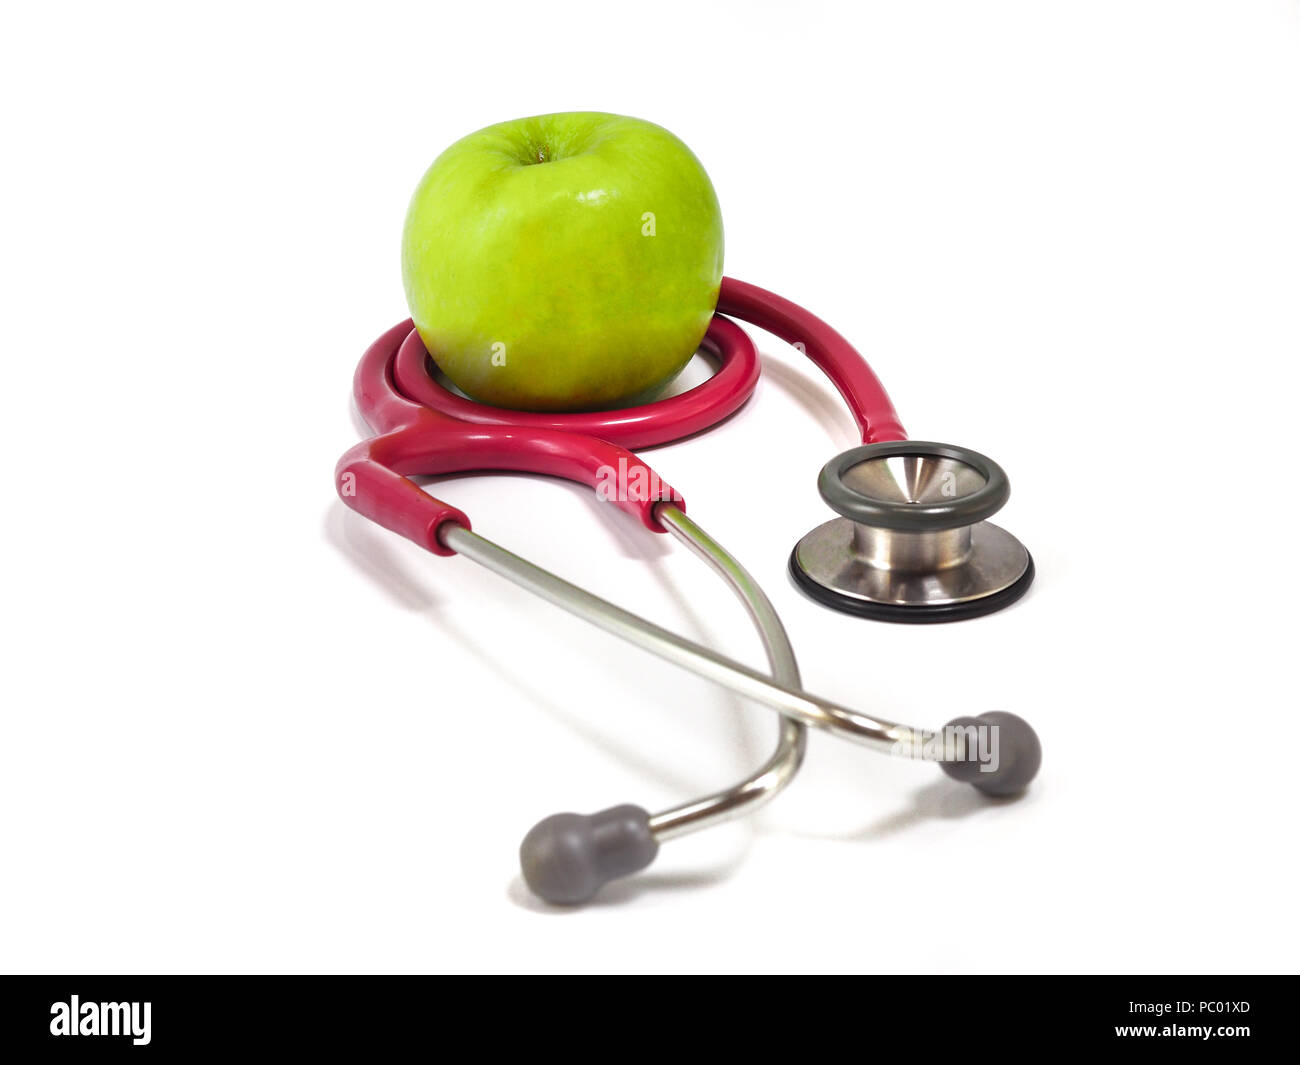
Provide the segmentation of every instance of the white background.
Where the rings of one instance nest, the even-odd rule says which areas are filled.
[[[1266,971],[1296,969],[1297,359],[1300,355],[1300,5],[1280,2],[416,4],[31,5],[7,8],[0,37],[4,448],[3,701],[0,740],[0,967],[39,971],[492,970]],[[1046,751],[1041,778],[1023,801],[993,806],[935,772],[815,735],[801,779],[758,819],[667,845],[656,866],[577,911],[535,904],[516,878],[517,841],[540,816],[632,801],[655,809],[728,782],[761,760],[775,732],[771,714],[616,643],[460,559],[437,559],[355,516],[333,497],[332,465],[362,432],[349,406],[353,364],[372,337],[404,316],[397,247],[409,192],[444,145],[491,121],[568,108],[632,113],[669,127],[694,148],[715,181],[727,225],[727,272],[803,301],[855,341],[883,376],[911,433],[987,451],[1009,470],[1014,496],[1000,520],[1033,550],[1040,575],[1028,598],[1002,615],[949,627],[895,627],[831,614],[797,594],[783,572],[792,543],[828,515],[814,488],[818,468],[856,440],[830,386],[782,342],[760,335],[767,372],[751,405],[716,432],[651,455],[699,521],[752,568],[786,618],[809,690],[886,716],[935,726],[957,714],[1010,709],[1035,723]],[[624,605],[754,664],[762,658],[742,611],[697,561],[571,485],[514,476],[458,479],[437,488],[488,536]]]

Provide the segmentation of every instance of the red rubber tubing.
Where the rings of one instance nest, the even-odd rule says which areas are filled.
[[[736,323],[715,315],[701,346],[721,359],[721,366],[707,381],[683,393],[656,402],[615,410],[569,413],[516,411],[477,403],[451,392],[431,373],[430,357],[418,333],[412,328],[399,347],[392,371],[398,391],[421,405],[473,424],[555,429],[594,436],[630,449],[656,446],[678,440],[718,424],[746,402],[755,389],[760,373],[758,353],[751,338]]]
[[[559,476],[599,489],[612,473],[616,479],[610,501],[635,516],[651,531],[664,532],[653,511],[660,501],[670,501],[685,510],[681,495],[629,450],[593,436],[553,429],[510,425],[475,425],[431,410],[402,396],[393,383],[392,366],[398,349],[413,328],[409,320],[387,331],[365,352],[354,376],[354,392],[363,415],[379,435],[356,445],[339,460],[335,473],[336,490],[346,504],[379,524],[442,556],[452,554],[437,537],[440,526],[449,521],[471,528],[467,515],[424,491],[410,477],[475,471],[506,470]]]
[[[907,439],[907,435],[882,384],[861,354],[840,334],[822,320],[803,308],[769,291],[725,276],[722,281],[717,310],[749,322],[800,348],[826,375],[836,387],[855,418],[864,443]]]
[[[429,356],[409,319],[386,331],[364,354],[354,375],[354,394],[363,417],[379,435],[352,447],[336,464],[336,487],[342,500],[355,510],[437,554],[451,555],[438,538],[438,528],[448,520],[470,529],[467,515],[424,491],[411,476],[506,470],[559,476],[600,489],[612,471],[618,472],[618,491],[611,500],[655,532],[664,532],[653,511],[665,499],[685,508],[680,495],[628,449],[666,443],[713,426],[742,406],[756,387],[760,366],[752,339],[722,313],[743,318],[802,349],[833,382],[854,415],[865,443],[907,438],[880,380],[846,339],[810,312],[764,289],[724,277],[716,315],[703,342],[723,363],[711,379],[678,396],[624,410],[569,413],[520,412],[478,404],[450,393],[429,371]]]

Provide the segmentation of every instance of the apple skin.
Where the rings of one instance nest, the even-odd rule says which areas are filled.
[[[469,397],[488,404],[527,410],[576,410],[615,406],[670,380],[688,363],[705,333],[717,301],[723,265],[723,227],[718,200],[706,172],[687,146],[664,128],[639,119],[594,112],[573,112],[531,117],[487,127],[456,142],[436,159],[416,189],[406,219],[402,244],[402,275],[413,323],[438,366]]]

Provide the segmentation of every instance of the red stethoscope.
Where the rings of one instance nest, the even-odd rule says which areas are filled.
[[[996,796],[1023,791],[1037,771],[1041,757],[1038,739],[1026,721],[1005,712],[958,718],[938,730],[913,728],[851,709],[804,692],[788,637],[768,598],[746,570],[688,516],[681,496],[633,451],[672,442],[719,424],[751,398],[761,367],[754,342],[729,316],[748,321],[797,347],[831,379],[856,420],[864,444],[837,456],[821,470],[818,489],[838,516],[812,530],[793,548],[788,569],[797,585],[815,601],[852,615],[903,622],[951,621],[991,613],[1021,598],[1034,578],[1033,560],[1020,542],[987,519],[1006,502],[1010,487],[1002,468],[980,453],[940,443],[908,441],[887,393],[865,359],[830,325],[788,300],[753,285],[724,277],[715,314],[702,344],[721,364],[709,380],[676,396],[622,410],[539,414],[486,406],[452,393],[441,383],[429,353],[409,319],[385,332],[363,355],[353,382],[359,412],[377,435],[348,450],[336,467],[336,489],[347,506],[437,555],[465,555],[544,598],[650,651],[779,711],[777,749],[753,774],[729,788],[655,814],[628,804],[589,815],[557,814],[537,824],[521,845],[522,874],[532,891],[554,904],[586,901],[608,880],[645,867],[665,840],[750,812],[772,798],[793,778],[803,758],[806,726],[820,728],[893,755],[938,762],[947,774]],[[410,478],[494,471],[541,473],[588,485],[656,533],[672,533],[725,579],[747,607],[767,651],[769,673],[753,670],[597,597],[479,536],[463,512],[430,494]],[[622,490],[609,491],[613,471]]]

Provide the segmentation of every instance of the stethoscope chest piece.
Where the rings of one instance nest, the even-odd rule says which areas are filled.
[[[822,498],[841,516],[817,527],[800,540],[790,556],[790,571],[797,585],[817,602],[848,614],[897,622],[939,622],[975,617],[997,611],[1021,598],[1032,582],[1035,568],[1027,550],[1013,535],[987,521],[1009,498],[1009,482],[1002,468],[982,454],[952,445],[915,441],[894,441],[861,446],[840,454],[823,468],[818,483]]]

